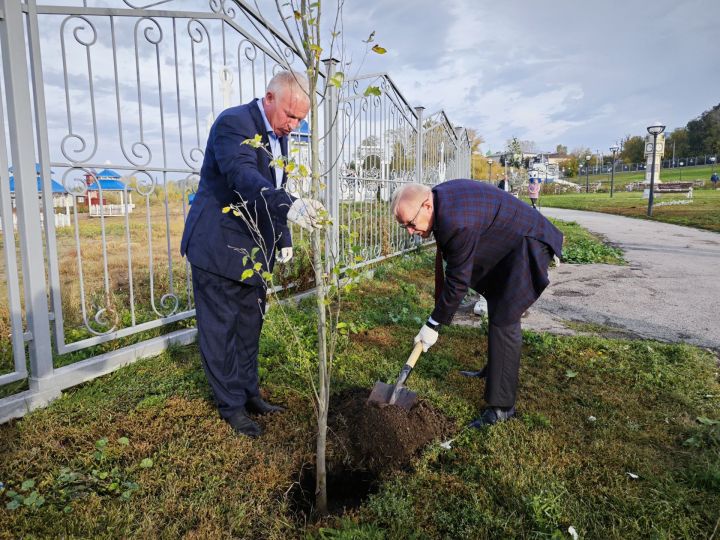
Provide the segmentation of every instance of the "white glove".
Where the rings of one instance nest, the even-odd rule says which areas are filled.
[[[283,264],[288,262],[292,259],[293,255],[293,247],[284,247],[279,250],[276,254],[276,262]]]
[[[424,324],[420,331],[414,339],[414,344],[422,341],[423,347],[423,351],[426,352],[435,344],[437,340],[439,335],[437,331]]]
[[[317,200],[306,198],[299,198],[294,201],[289,210],[287,216],[288,220],[308,230],[315,228],[321,228],[319,221],[320,217],[319,213],[325,211],[324,206]]]

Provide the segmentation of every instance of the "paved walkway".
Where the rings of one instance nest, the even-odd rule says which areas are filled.
[[[564,264],[551,270],[551,285],[531,309],[530,316],[522,320],[525,328],[562,333],[574,333],[579,330],[598,330],[605,335],[631,336],[691,344],[720,350],[720,234],[686,227],[598,213],[544,207],[542,211],[545,216],[576,222],[591,231],[603,235],[610,243],[623,249],[628,266]]]

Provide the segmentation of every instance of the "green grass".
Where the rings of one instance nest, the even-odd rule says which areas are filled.
[[[380,489],[359,510],[312,525],[297,523],[290,510],[287,494],[304,463],[313,463],[313,415],[305,375],[314,368],[312,298],[282,313],[273,306],[264,328],[260,356],[261,386],[290,410],[263,423],[268,432],[256,441],[235,437],[214,411],[196,347],[176,348],[74,389],[46,408],[0,427],[0,538],[43,537],[346,538],[562,538],[573,525],[582,538],[708,538],[720,517],[720,388],[716,356],[684,345],[525,333],[518,420],[483,431],[461,430],[482,404],[482,382],[458,376],[457,369],[479,368],[488,346],[482,330],[464,327],[444,327],[438,344],[420,360],[409,385],[458,424],[458,438],[450,451],[431,444],[407,469],[384,477]],[[356,332],[339,339],[334,389],[356,386],[370,389],[373,381],[394,379],[407,354],[419,324],[432,308],[432,249],[379,267],[373,280],[365,281],[346,297],[343,317]],[[288,335],[293,328],[302,340],[291,347]]]
[[[615,192],[613,199],[606,193],[547,195],[541,195],[541,203],[543,207],[551,207],[594,211],[652,220],[710,230],[720,232],[720,190],[694,190],[694,201],[689,204],[654,207],[652,219],[647,217],[647,210],[648,200],[642,198],[642,192]],[[683,194],[662,194],[655,202],[669,201],[682,198]]]
[[[598,235],[591,233],[575,222],[569,222],[551,219],[552,223],[561,230],[564,236],[563,253],[562,262],[581,264],[588,264],[599,263],[620,265],[625,263],[621,249],[609,245]]]
[[[705,180],[705,187],[712,187],[710,180],[713,169],[710,165],[701,165],[703,166],[685,167],[678,167],[670,169],[661,169],[660,174],[661,181],[666,182],[686,181]],[[616,172],[614,176],[614,181],[615,189],[625,190],[625,186],[629,183],[636,182],[640,182],[645,180],[646,171],[643,170],[639,171]],[[609,173],[601,174],[589,174],[589,184],[602,182],[603,188],[609,191],[611,178]],[[585,174],[580,176],[567,179],[584,186],[586,179]],[[714,170],[720,170],[717,165]]]

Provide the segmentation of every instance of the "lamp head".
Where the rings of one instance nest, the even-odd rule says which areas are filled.
[[[609,150],[614,153],[618,151],[619,147],[616,145],[614,145],[610,147]]]
[[[590,160],[592,156],[591,155],[587,155],[585,156],[586,160],[587,161],[589,161]]]
[[[488,159],[487,161],[489,165],[492,165],[494,162],[494,160],[492,159]]]
[[[660,122],[655,122],[655,123],[648,127],[647,126],[647,130],[650,134],[654,135],[658,135],[664,132],[666,126],[661,124]]]

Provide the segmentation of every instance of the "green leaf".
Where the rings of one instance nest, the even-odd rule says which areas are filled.
[[[388,51],[386,49],[377,44],[372,47],[372,51],[378,54],[384,54]]]
[[[720,420],[713,420],[707,417],[703,416],[700,416],[695,419],[699,422],[704,425],[716,425],[720,424]]]
[[[373,86],[369,86],[364,92],[365,97],[366,96],[380,96],[382,91],[378,88],[380,87]]]
[[[572,370],[568,369],[565,373],[566,378],[573,378],[577,377],[578,373]]]
[[[266,271],[262,273],[262,278],[267,282],[271,282],[273,278],[273,277],[272,273]]]
[[[243,266],[246,266],[249,258],[246,254],[245,256],[243,256],[242,262]]]
[[[256,255],[259,251],[260,250],[259,247],[253,247],[250,255],[253,261]]]
[[[23,482],[21,486],[21,491],[26,491],[34,487],[35,485],[35,481],[31,479],[28,479]]]
[[[142,468],[149,468],[153,467],[154,463],[152,459],[150,458],[145,458],[141,461],[140,466]]]
[[[21,503],[16,499],[11,501],[6,504],[6,509],[11,510],[15,510],[15,509],[19,508]]]
[[[126,437],[122,437],[118,439],[118,443],[121,445],[126,446],[128,446],[130,442],[128,438]]]
[[[251,278],[254,274],[254,271],[251,269],[247,269],[242,273],[241,277],[241,281]]]
[[[338,88],[340,88],[342,85],[344,81],[344,73],[342,72],[337,72],[329,79],[328,83]]]
[[[246,144],[251,146],[254,148],[260,148],[262,145],[262,137],[260,134],[256,134],[252,139],[247,139],[243,140],[241,144]]]
[[[344,322],[338,322],[336,326],[337,330],[338,329],[346,328],[348,325],[348,323]]]

